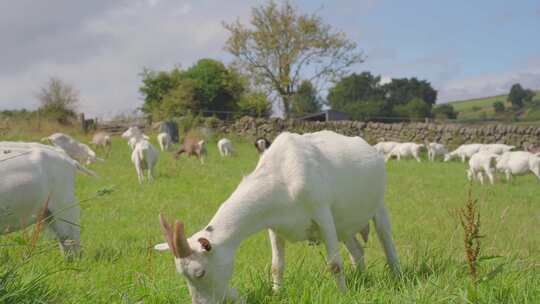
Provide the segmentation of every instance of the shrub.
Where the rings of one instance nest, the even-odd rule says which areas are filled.
[[[493,103],[493,107],[495,112],[498,113],[503,113],[505,110],[505,106],[503,102],[501,101],[497,101]]]

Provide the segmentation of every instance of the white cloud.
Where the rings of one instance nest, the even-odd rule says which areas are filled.
[[[518,83],[522,84],[525,88],[536,89],[540,89],[540,61],[530,60],[526,67],[517,68],[511,71],[503,73],[486,73],[474,76],[451,80],[442,84],[439,88],[439,102],[445,102],[473,98],[477,98],[496,95],[507,94],[513,84]]]
[[[140,84],[139,74],[144,67],[156,69],[169,69],[178,64],[187,67],[202,57],[208,57],[227,60],[227,55],[221,50],[227,34],[221,25],[222,20],[232,21],[239,15],[247,15],[250,7],[227,3],[213,4],[211,8],[188,1],[163,1],[130,1],[84,20],[78,27],[77,33],[82,41],[87,37],[101,37],[92,44],[92,51],[71,60],[65,60],[64,56],[57,56],[53,53],[36,54],[37,58],[26,63],[26,67],[15,73],[3,74],[0,70],[0,108],[34,108],[38,106],[34,93],[52,76],[59,77],[79,89],[81,96],[80,109],[90,116],[109,116],[138,107],[142,104],[138,91]],[[58,42],[63,38],[60,34]],[[227,10],[231,15],[226,15]]]

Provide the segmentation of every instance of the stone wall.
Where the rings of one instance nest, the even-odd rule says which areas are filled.
[[[443,143],[452,147],[465,143],[504,143],[517,146],[519,148],[524,148],[530,145],[540,146],[540,126],[535,126],[496,124],[473,125],[426,123],[397,123],[389,124],[385,123],[350,121],[316,122],[276,119],[256,119],[248,117],[244,117],[231,124],[225,125],[220,123],[217,127],[221,132],[238,134],[243,136],[256,137],[263,136],[272,139],[280,133],[286,131],[301,133],[312,132],[326,129],[335,131],[342,134],[352,136],[361,136],[372,144],[382,139],[404,142],[409,141],[418,142],[433,141]]]

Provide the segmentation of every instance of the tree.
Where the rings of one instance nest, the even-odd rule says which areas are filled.
[[[519,83],[515,83],[517,84],[512,85],[508,98],[514,108],[518,109],[522,108],[525,103],[528,102],[532,101],[532,100],[534,96],[535,95],[533,91],[528,89],[524,89]]]
[[[73,119],[76,115],[76,111],[79,100],[79,92],[72,86],[64,82],[60,79],[56,77],[51,77],[46,86],[42,87],[37,95],[37,97],[41,104],[40,108],[40,112],[46,116],[56,120],[61,123],[67,123],[71,117]]]
[[[222,62],[211,59],[201,59],[194,65],[184,72],[184,77],[195,82],[195,98],[197,101],[197,105],[193,107],[193,110],[220,111],[234,111],[236,108],[236,102],[240,96],[244,93],[246,85],[245,81],[241,77],[239,73],[232,69],[228,69]]]
[[[237,102],[246,90],[248,82],[241,74],[232,68],[228,68],[219,61],[211,59],[202,59],[186,70],[175,68],[169,72],[157,72],[145,69],[142,74],[143,82],[140,91],[144,98],[142,111],[153,119],[164,119],[182,115],[188,112],[199,113],[210,115],[212,111],[237,111]]]
[[[419,98],[415,98],[405,104],[395,106],[395,112],[398,116],[402,117],[406,117],[412,120],[419,120],[430,116],[431,110],[431,104],[427,103]]]
[[[196,96],[196,82],[190,79],[182,79],[177,83],[175,87],[164,96],[158,107],[154,108],[152,113],[154,119],[170,119],[174,117],[178,117],[190,113],[197,113],[200,108],[200,103]]]
[[[239,110],[240,116],[265,117],[270,116],[272,109],[272,105],[265,94],[258,92],[243,94],[238,103]]]
[[[432,111],[432,115],[437,118],[456,119],[458,113],[456,112],[455,111],[453,106],[449,104],[441,104],[443,105],[436,106]]]
[[[299,117],[304,116],[307,114],[314,113],[321,111],[322,105],[321,99],[318,95],[317,91],[313,85],[310,81],[304,80],[299,86],[297,90],[293,96],[291,100],[291,105],[290,114],[295,117]]]
[[[385,92],[385,97],[388,103],[393,106],[406,104],[414,98],[418,98],[422,100],[426,103],[431,106],[435,104],[437,97],[437,92],[427,80],[418,80],[416,77],[410,78],[392,79],[392,81],[384,85],[383,88]]]
[[[225,46],[226,50],[236,57],[236,62],[248,72],[257,84],[278,95],[281,100],[285,117],[289,116],[291,100],[300,82],[300,76],[312,82],[325,82],[329,80],[336,79],[345,74],[350,66],[363,61],[361,53],[356,52],[356,44],[346,38],[343,32],[334,30],[330,25],[324,23],[320,17],[316,15],[300,14],[296,8],[287,0],[280,5],[272,0],[265,5],[252,8],[251,25],[250,29],[238,21],[228,24],[224,23],[224,27],[230,34]]]
[[[503,102],[501,101],[497,101],[492,104],[494,105],[492,105],[495,112],[496,113],[501,113],[505,112],[505,106]]]
[[[372,75],[370,72],[363,72],[359,74],[354,73],[341,79],[329,90],[327,99],[330,106],[335,110],[346,112],[350,114],[354,117],[381,116],[385,116],[385,103],[383,102],[384,96],[384,92],[381,86],[381,77]],[[363,111],[368,109],[371,115],[360,115],[359,111]],[[369,102],[369,105],[359,105],[357,104]],[[388,115],[390,111],[386,111]]]
[[[182,79],[182,72],[179,68],[175,68],[168,72],[163,71],[159,72],[153,71],[149,69],[144,69],[140,75],[142,78],[142,86],[139,88],[139,92],[144,96],[144,103],[141,109],[144,113],[151,117],[153,113],[161,112],[159,108],[164,97],[173,89],[177,87]]]

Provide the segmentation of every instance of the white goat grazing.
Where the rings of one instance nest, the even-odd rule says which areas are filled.
[[[459,157],[463,163],[469,158],[480,150],[484,145],[482,144],[465,144],[460,146],[455,150],[449,153],[445,154],[444,159],[445,162],[449,161],[455,157]]]
[[[109,154],[111,150],[112,144],[111,135],[106,132],[98,132],[93,135],[91,142],[91,144],[95,146],[96,147],[101,147],[105,151],[107,155]]]
[[[139,182],[141,185],[144,180],[144,170],[148,170],[148,179],[153,181],[154,175],[154,168],[157,162],[159,157],[159,153],[156,149],[149,141],[142,139],[135,146],[133,150],[131,158],[136,170]]]
[[[169,150],[168,149],[169,147],[172,141],[171,142],[171,138],[169,134],[165,132],[163,132],[158,134],[157,138],[161,151]]]
[[[374,147],[378,152],[384,155],[386,155],[390,153],[396,146],[400,144],[401,143],[390,141],[384,141],[376,144]]]
[[[515,146],[513,146],[502,144],[486,144],[481,147],[479,151],[482,152],[494,153],[495,154],[501,155],[504,153],[509,152],[515,148]]]
[[[411,156],[415,158],[417,162],[421,162],[419,155],[421,147],[422,148],[426,146],[424,144],[408,143],[400,143],[393,148],[391,152],[387,154],[385,161],[387,161],[393,157],[394,156],[396,156],[398,161],[401,160],[401,157],[407,157]]]
[[[435,161],[435,158],[438,156],[443,156],[448,153],[448,151],[446,147],[442,144],[438,143],[430,143],[426,145],[428,152],[428,159],[431,161]]]
[[[374,219],[376,229],[389,264],[395,272],[399,274],[399,264],[391,234],[390,220],[384,202],[386,175],[384,160],[375,149],[359,137],[348,137],[329,131],[321,131],[316,133],[300,135],[285,132],[278,136],[272,145],[261,157],[254,171],[243,180],[231,196],[221,206],[208,225],[202,230],[186,238],[183,224],[177,220],[172,227],[160,214],[160,220],[167,242],[156,246],[157,251],[171,248],[175,259],[177,271],[186,276],[193,303],[220,303],[226,300],[235,300],[236,292],[227,288],[232,274],[235,254],[241,242],[258,231],[268,228],[272,251],[272,273],[274,290],[282,286],[285,241],[322,240],[326,245],[329,268],[342,290],[346,289],[343,268],[343,263],[339,250],[339,240],[344,242],[354,263],[360,269],[364,268],[363,250],[356,237],[357,233],[366,229],[370,220]]]
[[[513,152],[507,152],[502,155],[499,159],[496,166],[497,170],[505,173],[507,181],[511,180],[513,175],[523,175],[531,171],[540,181],[540,153],[534,154],[529,152],[519,151]]]
[[[2,176],[0,184],[0,234],[8,233],[19,230],[38,222],[47,224],[59,239],[62,251],[69,254],[78,252],[80,245],[80,208],[75,199],[75,175],[78,170],[89,175],[96,176],[93,172],[85,168],[66,154],[48,146],[35,143],[9,142],[0,142],[0,170]]]
[[[143,134],[141,130],[136,126],[132,126],[121,135],[121,137],[128,140],[128,146],[133,150],[138,142],[142,140],[148,140],[150,139],[147,135]]]
[[[229,139],[225,138],[223,138],[218,141],[217,145],[221,156],[231,156],[234,151],[232,144],[232,143]]]
[[[487,175],[491,184],[494,185],[494,178],[493,174],[497,161],[500,156],[498,154],[487,152],[479,152],[473,155],[472,155],[469,161],[469,167],[467,171],[467,177],[469,180],[478,179],[483,186],[484,181],[483,174]]]
[[[84,162],[88,165],[97,160],[103,161],[103,159],[96,157],[96,153],[85,144],[80,143],[68,135],[61,133],[55,133],[41,140],[45,142],[48,141],[57,147],[63,150],[72,158],[80,162]]]

